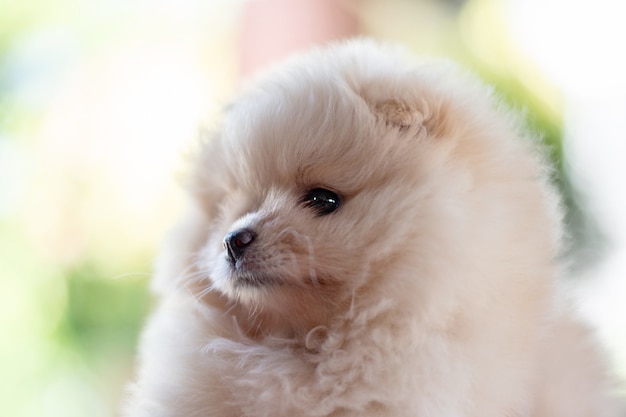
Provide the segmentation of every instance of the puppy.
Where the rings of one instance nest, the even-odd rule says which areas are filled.
[[[560,202],[549,183],[550,170],[521,124],[479,83],[446,64],[415,65],[398,50],[359,39],[317,50],[296,58],[252,85],[230,106],[219,132],[200,147],[190,178],[193,209],[171,237],[158,266],[154,285],[162,298],[142,337],[138,375],[125,416],[134,417],[284,417],[288,416],[537,417],[606,417],[618,415],[609,381],[588,330],[573,318],[556,294],[562,231]]]

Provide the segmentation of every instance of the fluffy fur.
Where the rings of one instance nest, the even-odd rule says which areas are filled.
[[[549,185],[549,172],[532,139],[484,86],[446,64],[415,64],[396,50],[366,41],[354,41],[312,51],[296,58],[256,82],[231,105],[219,133],[201,146],[191,175],[192,211],[171,237],[161,259],[154,283],[162,299],[145,331],[140,352],[140,369],[125,416],[152,417],[412,416],[417,417],[603,417],[617,416],[603,365],[586,328],[573,319],[556,295],[561,234],[561,212],[556,194]],[[342,198],[338,210],[322,217],[304,203],[302,197],[315,188],[331,189]],[[256,236],[237,266],[228,259],[223,237],[242,228],[253,230]]]

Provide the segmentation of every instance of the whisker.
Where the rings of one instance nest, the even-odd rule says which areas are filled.
[[[199,300],[208,294],[212,292],[217,291],[213,282],[209,281],[208,281],[208,285],[201,291],[198,293],[193,294],[196,299]],[[204,273],[204,278],[208,280],[209,277],[207,272],[205,275]]]
[[[237,305],[238,304],[233,303],[232,304],[223,314],[224,316],[228,316],[234,309]]]
[[[174,282],[174,286],[179,287],[182,281],[188,279],[192,279],[196,277],[195,273],[193,274],[189,274],[192,270],[198,267],[199,261],[199,252],[192,253],[192,261],[175,277]]]
[[[293,236],[296,238],[300,238],[301,236],[301,234],[296,230],[292,227],[285,227],[283,230],[278,233],[277,238],[279,239],[288,234]]]
[[[110,278],[113,280],[118,280],[126,278],[143,277],[141,278],[150,277],[152,274],[149,272],[144,271],[140,272],[129,272],[121,273]]]
[[[307,244],[308,251],[309,265],[308,263],[309,271],[309,277],[313,284],[319,287],[321,285],[317,279],[316,271],[314,267],[315,263],[314,247],[311,240],[309,236],[301,235],[304,239]]]
[[[310,237],[299,232],[291,227],[287,227],[278,234],[279,238],[287,234],[292,236],[298,240],[302,241],[306,244],[308,256],[308,260],[309,278],[313,284],[319,287],[320,285],[315,268],[315,255],[314,246]],[[294,269],[297,269],[297,260],[293,251],[290,251],[290,255]]]

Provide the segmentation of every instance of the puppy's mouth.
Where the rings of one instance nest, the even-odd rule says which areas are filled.
[[[266,271],[264,267],[260,265],[254,260],[254,256],[242,256],[235,259],[227,253],[225,257],[229,266],[230,274],[230,278],[236,287],[241,287],[258,288],[274,286],[280,286],[284,284],[285,280],[279,276]]]
[[[236,268],[231,275],[235,286],[240,287],[259,288],[276,286],[280,286],[284,284],[284,280],[272,275],[266,273],[239,268]]]

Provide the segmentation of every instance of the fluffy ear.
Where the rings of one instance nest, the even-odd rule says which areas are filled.
[[[450,136],[453,132],[453,124],[449,117],[453,113],[450,108],[450,103],[429,93],[428,89],[424,89],[417,97],[401,98],[395,97],[373,101],[368,101],[369,105],[376,117],[383,121],[389,127],[395,128],[407,133],[412,132],[416,135],[427,135],[433,138],[444,138]]]
[[[430,137],[441,138],[448,136],[453,125],[449,119],[452,102],[449,98],[453,95],[443,94],[438,91],[434,91],[431,85],[412,73],[399,78],[380,80],[373,80],[359,87],[357,92],[365,101],[376,118],[390,128],[395,128],[407,133],[413,132],[418,135],[426,134]]]
[[[397,98],[392,98],[386,100],[374,103],[372,107],[375,113],[384,120],[386,124],[399,128],[405,129],[412,126],[421,125],[424,120],[423,115],[413,106],[408,103]]]

